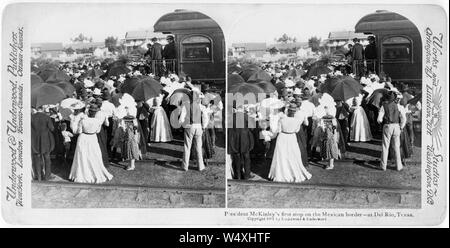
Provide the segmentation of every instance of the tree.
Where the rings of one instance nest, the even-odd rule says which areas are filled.
[[[275,47],[273,47],[269,49],[269,53],[272,55],[274,55],[278,53],[279,52],[277,48]]]
[[[66,54],[71,55],[76,51],[71,47],[70,47],[66,49],[65,52]]]
[[[311,49],[314,52],[318,51],[320,47],[321,39],[315,36],[313,37],[311,37],[308,41],[308,45]]]
[[[110,36],[105,39],[105,47],[107,47],[109,52],[115,52],[117,49],[117,44],[118,38],[112,37],[114,36]]]
[[[293,37],[291,37],[285,33],[280,37],[279,38],[275,38],[275,41],[279,43],[297,42],[297,38]]]
[[[72,42],[77,43],[88,42],[92,42],[92,37],[88,37],[81,33],[79,35],[71,39]]]

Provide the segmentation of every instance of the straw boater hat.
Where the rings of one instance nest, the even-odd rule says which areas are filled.
[[[294,92],[292,93],[295,95],[302,95],[302,92],[299,88],[295,88]]]

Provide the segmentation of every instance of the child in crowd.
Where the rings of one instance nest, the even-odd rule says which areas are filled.
[[[67,160],[71,145],[71,139],[73,136],[73,134],[69,131],[67,131],[67,124],[62,122],[60,127],[61,129],[61,134],[63,138],[64,152],[64,163],[68,165],[68,161]]]

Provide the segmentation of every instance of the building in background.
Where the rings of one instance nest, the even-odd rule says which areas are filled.
[[[64,51],[63,43],[34,43],[32,44],[31,45],[31,51],[32,57],[57,58],[62,54],[65,52]]]
[[[124,39],[121,40],[121,43],[124,45],[127,52],[135,49],[140,47],[141,48],[146,48],[147,43],[150,43],[151,39],[155,37],[158,39],[158,44],[159,42],[163,46],[167,44],[166,37],[167,36],[161,33],[154,33],[153,31],[147,30],[141,30],[139,31],[130,31],[126,32]]]
[[[345,47],[346,49],[348,44],[353,44],[353,39],[356,38],[360,39],[360,43],[364,46],[365,46],[369,43],[368,40],[368,35],[366,35],[362,33],[356,33],[352,31],[334,31],[329,33],[328,38],[324,40],[324,45],[327,51],[331,53],[332,53],[341,48]]]
[[[260,58],[263,57],[266,52],[266,43],[233,43],[232,46],[232,56],[237,58],[242,57]]]

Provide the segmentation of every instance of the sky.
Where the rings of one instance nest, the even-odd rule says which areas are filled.
[[[360,18],[379,9],[402,11],[402,7],[397,6],[353,5],[316,5],[280,4],[263,5],[259,4],[245,5],[236,5],[224,4],[220,5],[196,4],[106,4],[31,4],[22,6],[23,15],[27,16],[29,20],[30,39],[32,43],[43,42],[57,42],[70,43],[70,39],[82,33],[96,41],[102,41],[109,36],[124,38],[126,31],[153,29],[153,25],[162,15],[172,12],[176,9],[188,9],[200,11],[210,16],[217,21],[225,32],[226,42],[230,47],[232,43],[241,42],[260,42],[273,43],[275,38],[279,37],[284,33],[297,38],[298,41],[306,41],[313,36],[326,39],[330,31],[353,31],[355,25]]]

